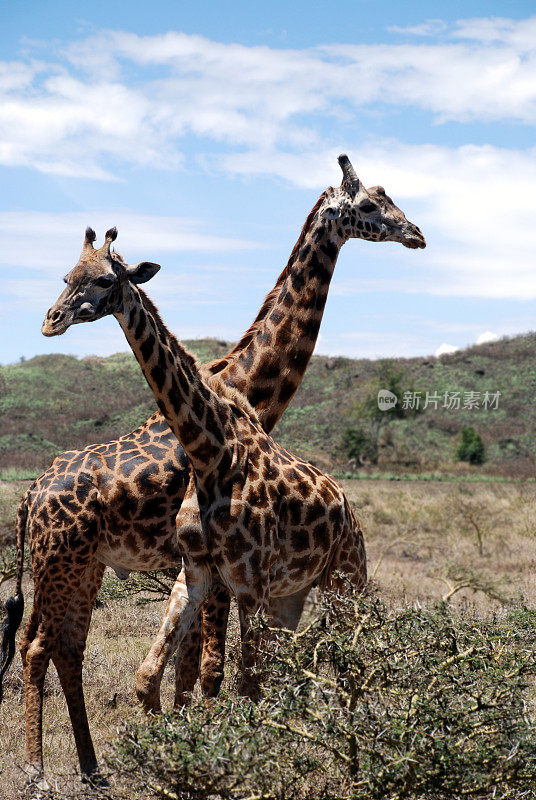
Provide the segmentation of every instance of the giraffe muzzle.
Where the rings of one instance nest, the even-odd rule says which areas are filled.
[[[424,249],[426,246],[426,241],[419,228],[413,225],[404,232],[404,238],[402,242],[404,246],[410,249]]]
[[[67,316],[66,313],[58,309],[52,307],[47,313],[41,329],[43,335],[49,337],[63,334],[73,320],[67,320]]]

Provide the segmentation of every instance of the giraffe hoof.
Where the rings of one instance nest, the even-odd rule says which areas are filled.
[[[162,708],[160,704],[160,679],[151,672],[147,672],[143,664],[139,668],[136,674],[136,694],[146,714],[162,714]]]
[[[161,714],[162,712],[160,700],[160,682],[151,675],[144,674],[142,665],[137,672],[136,683],[136,692],[138,699],[146,713]]]
[[[218,696],[224,675],[222,670],[211,672],[205,670],[201,672],[200,680],[202,693],[205,698],[212,699],[216,698]]]
[[[209,697],[204,697],[203,700],[203,705],[206,710],[210,711],[214,709],[216,705],[216,701],[215,698]]]
[[[255,703],[260,701],[262,692],[260,682],[254,679],[250,678],[249,679],[240,681],[237,691],[240,696],[250,700]]]
[[[151,694],[142,692],[137,688],[137,695],[139,702],[140,702],[145,713],[150,714],[161,714],[162,710],[159,695]]]
[[[97,770],[88,774],[83,773],[81,777],[82,783],[94,789],[104,789],[109,788],[110,785],[108,780]]]
[[[28,777],[25,786],[25,788],[31,792],[31,800],[40,800],[45,794],[51,791],[52,787],[45,777],[42,771],[31,765],[28,765],[25,770]]]
[[[181,692],[176,693],[174,700],[174,710],[179,711],[191,705],[192,701],[192,692]]]
[[[152,693],[143,691],[138,687],[136,691],[139,702],[140,702],[145,713],[150,714],[161,714],[162,712],[159,694]]]

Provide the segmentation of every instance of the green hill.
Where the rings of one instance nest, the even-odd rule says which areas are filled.
[[[419,391],[422,406],[427,392],[438,400],[416,416],[391,420],[380,428],[378,463],[373,468],[397,472],[442,471],[527,476],[536,474],[534,458],[534,432],[536,428],[536,334],[532,333],[474,347],[446,356],[392,360],[391,367],[404,373],[403,385]],[[135,428],[155,410],[154,400],[131,353],[102,358],[78,358],[61,355],[47,355],[0,368],[0,470],[42,471],[60,451],[115,438]],[[374,397],[381,384],[378,377],[386,362],[314,356],[295,399],[274,431],[275,438],[288,448],[327,468],[354,469],[344,445],[346,429],[368,429],[371,423],[360,418],[360,407],[366,398]],[[456,464],[454,455],[462,428],[472,426],[481,434],[486,450],[486,463],[480,467]],[[208,339],[187,342],[187,346],[203,361],[225,354],[230,343]],[[497,410],[482,408],[485,393],[499,393]],[[450,399],[455,391],[460,393],[460,408],[443,408],[446,392]],[[478,393],[478,408],[462,408],[470,392]]]

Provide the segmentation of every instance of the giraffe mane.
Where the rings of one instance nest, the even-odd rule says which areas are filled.
[[[254,321],[239,341],[223,359],[219,359],[206,365],[205,368],[216,374],[224,369],[232,357],[246,348],[254,337],[260,326],[274,305],[282,285],[289,275],[296,260],[300,249],[318,211],[324,200],[329,189],[322,193],[306,219],[299,237],[294,246],[286,266],[281,272],[273,289],[268,293],[260,310]]]
[[[175,344],[184,353],[185,359],[194,373],[201,371],[201,366],[196,358],[181,344],[177,338],[167,327],[163,321],[157,308],[153,301],[148,296],[138,285],[136,287],[142,299],[143,305],[155,319],[159,320],[160,328],[160,333],[167,337],[168,341]]]

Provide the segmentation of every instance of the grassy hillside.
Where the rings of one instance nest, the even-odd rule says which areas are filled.
[[[394,472],[451,471],[520,476],[535,475],[533,444],[536,427],[536,334],[532,333],[490,344],[475,346],[448,356],[393,360],[393,367],[404,372],[403,385],[420,391],[423,399],[428,391],[441,397],[437,410],[430,405],[423,413],[383,425],[379,439],[379,460],[373,469]],[[61,355],[38,356],[30,360],[0,368],[0,469],[4,475],[45,469],[55,455],[65,449],[78,448],[92,442],[110,440],[133,429],[155,410],[154,400],[131,353],[102,358],[79,359]],[[370,428],[370,423],[360,418],[359,408],[363,400],[378,390],[382,362],[360,359],[314,357],[299,391],[275,431],[275,437],[287,447],[325,467],[352,470],[344,444],[344,433],[349,428]],[[482,435],[486,448],[486,463],[480,468],[455,463],[454,454],[462,427],[471,425]],[[485,392],[500,392],[498,410],[478,408],[443,409],[444,393],[461,392],[462,407],[466,392],[480,392],[480,406]],[[209,338],[186,343],[202,361],[225,354],[230,344]]]
[[[108,441],[133,430],[155,411],[156,403],[131,352],[117,354],[107,358],[90,357],[82,359],[56,354],[40,356],[0,368],[0,469],[39,470],[45,469],[55,455],[67,449],[81,448],[90,443]],[[204,340],[191,343],[198,357],[205,361],[227,352],[229,344],[215,340]]]

